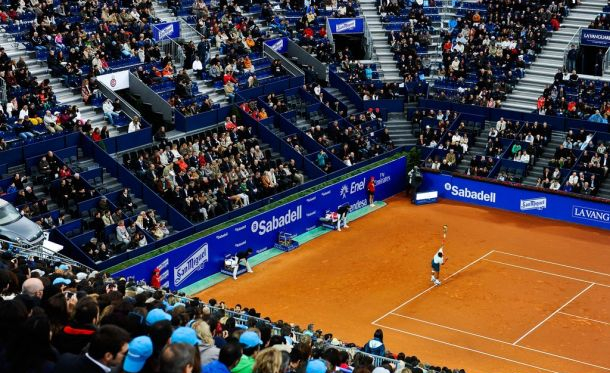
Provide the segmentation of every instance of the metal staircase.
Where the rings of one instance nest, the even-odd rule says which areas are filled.
[[[413,123],[409,120],[407,120],[407,110],[417,108],[417,103],[408,103],[404,105],[404,111],[401,113],[388,113],[387,121],[384,123],[385,127],[389,129],[390,136],[395,146],[416,146],[417,138],[414,134],[414,130]]]
[[[393,59],[394,54],[391,50],[387,40],[386,30],[384,29],[377,9],[375,0],[359,0],[361,10],[371,34],[374,54],[376,56],[377,70],[383,77],[383,81],[400,81],[402,80],[399,74],[399,70],[396,65],[396,61]]]
[[[96,108],[90,105],[86,107],[83,103],[80,88],[71,88],[65,87],[60,79],[52,77],[48,71],[46,61],[37,61],[35,51],[27,51],[22,44],[14,41],[14,37],[3,30],[0,33],[0,45],[5,48],[5,51],[10,58],[16,61],[23,58],[31,74],[36,77],[39,83],[48,78],[57,100],[58,105],[74,105],[78,106],[83,120],[91,120],[92,128],[105,126],[106,122],[101,111],[96,111]],[[109,125],[110,136],[117,136],[118,130],[113,126]]]
[[[195,30],[194,28],[181,18],[173,15],[166,5],[158,2],[153,2],[153,6],[156,17],[160,19],[163,22],[180,21],[181,30],[180,37],[185,43],[189,43],[191,40],[196,46],[201,40],[202,35]],[[221,90],[217,90],[213,87],[209,86],[202,80],[196,76],[192,69],[188,68],[187,72],[192,82],[197,83],[200,94],[206,94],[211,98],[213,102],[222,105],[226,104],[228,102],[224,94]],[[213,56],[218,53],[219,55],[219,48],[215,46],[211,46],[210,52],[210,56]],[[175,61],[176,71],[182,70],[182,61]],[[173,42],[176,48],[180,48],[177,43]]]
[[[607,4],[607,0],[583,0],[580,5],[574,8],[564,20],[559,31],[553,32],[534,63],[526,71],[525,77],[519,81],[516,87],[503,104],[502,108],[524,112],[530,112],[536,109],[537,100],[547,85],[552,83],[558,68],[562,68],[564,64],[564,54],[571,42],[579,43],[579,28],[586,28],[593,19],[600,13]]]

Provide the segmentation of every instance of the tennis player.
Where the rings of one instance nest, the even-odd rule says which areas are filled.
[[[448,226],[443,224],[443,237],[441,246],[433,258],[431,263],[432,271],[431,281],[437,286],[441,284],[440,279],[440,266],[444,264],[446,258],[444,256],[443,251],[448,231]]]
[[[440,275],[440,266],[444,264],[445,259],[443,255],[443,246],[441,246],[441,247],[434,256],[431,263],[432,271],[431,281],[437,286],[441,284],[440,279],[439,281]]]

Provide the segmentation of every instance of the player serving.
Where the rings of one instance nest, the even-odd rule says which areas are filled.
[[[443,225],[443,237],[442,244],[440,248],[434,256],[431,263],[432,271],[431,281],[437,286],[441,284],[440,279],[440,266],[444,264],[446,257],[444,257],[443,251],[447,235],[448,227],[447,225]]]

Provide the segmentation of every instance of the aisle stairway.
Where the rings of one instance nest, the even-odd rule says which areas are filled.
[[[5,51],[9,57],[17,62],[21,56],[26,63],[31,74],[36,77],[39,83],[48,78],[57,99],[58,105],[74,105],[78,106],[83,119],[91,121],[93,127],[101,127],[107,124],[101,111],[96,111],[96,107],[83,105],[83,103],[80,89],[74,89],[65,87],[59,78],[52,77],[48,72],[47,66],[46,62],[39,62],[36,58],[35,52],[26,50],[22,44],[14,42],[14,38],[3,30],[0,34],[0,45],[5,48]],[[109,126],[110,136],[117,136],[118,130],[112,126]]]
[[[201,39],[200,34],[184,20],[174,16],[164,3],[160,3],[156,1],[153,4],[155,16],[163,22],[170,22],[180,20],[181,25],[180,38],[186,43],[192,41],[197,46]],[[209,86],[202,80],[197,78],[192,69],[187,69],[188,74],[192,81],[198,84],[199,93],[209,95],[213,102],[222,105],[226,104],[228,102],[222,90],[217,90],[213,87]],[[220,51],[216,46],[211,46],[210,55],[212,57]],[[182,70],[182,65],[177,63],[176,64],[176,71]]]
[[[402,113],[392,112],[394,113],[388,113],[387,121],[383,124],[389,129],[390,136],[395,146],[416,146],[417,138],[414,134],[414,130],[413,123],[409,120],[407,120],[407,111],[410,109],[415,109],[418,105],[414,102],[411,103],[405,103],[404,108]]]
[[[528,175],[523,179],[522,184],[530,186],[536,186],[537,179],[542,176],[545,167],[549,167],[549,161],[552,159],[555,152],[561,143],[562,144],[566,137],[566,133],[564,132],[553,131],[552,135],[551,140],[543,150],[542,154],[538,158],[535,163],[528,172]]]
[[[574,8],[564,20],[559,31],[552,33],[536,60],[526,71],[525,77],[519,81],[515,89],[503,104],[502,108],[524,112],[531,112],[535,110],[538,97],[547,85],[552,83],[558,68],[563,67],[564,51],[572,40],[579,42],[579,27],[585,28],[600,13],[607,4],[607,0],[583,0],[580,5]]]
[[[383,27],[380,17],[377,10],[376,0],[359,0],[361,8],[362,14],[364,16],[372,37],[372,42],[373,52],[376,57],[377,70],[384,81],[400,81],[399,70],[396,65],[396,62],[393,58],[393,53],[390,49],[387,39],[386,31]]]
[[[332,87],[328,86],[330,87],[325,88],[326,91],[336,98],[342,103],[346,105],[348,110],[347,111],[348,114],[354,114],[358,111],[356,107],[352,101],[340,91],[336,88]]]
[[[457,167],[456,172],[462,174],[466,174],[470,166],[471,161],[478,155],[486,156],[486,150],[488,138],[488,130],[491,126],[495,126],[495,122],[486,121],[485,125],[485,129],[480,132],[477,136],[473,138],[468,150],[468,153],[464,155],[463,159]]]

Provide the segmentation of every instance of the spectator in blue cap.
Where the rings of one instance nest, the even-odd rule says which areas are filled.
[[[161,309],[157,308],[152,310],[147,314],[146,319],[146,325],[151,326],[160,321],[166,320],[171,321],[172,316]]]
[[[233,373],[252,373],[252,369],[255,362],[256,356],[260,350],[261,344],[262,346],[262,341],[258,333],[253,331],[246,331],[240,336],[239,341],[243,348],[243,354],[238,364],[230,371]]]
[[[151,339],[147,336],[141,336],[133,339],[129,344],[128,351],[123,364],[123,371],[129,373],[138,373],[142,371],[147,360],[153,354],[153,344]]]
[[[189,345],[196,346],[201,342],[197,337],[195,330],[189,327],[178,327],[172,334],[170,341],[172,343],[184,343]]]
[[[70,285],[72,280],[61,277],[57,277],[59,278],[54,279],[52,283],[53,286],[64,285]]]
[[[315,359],[317,360],[310,360],[307,364],[306,369],[306,373],[327,373],[328,369],[328,365],[325,361],[320,359]]]

